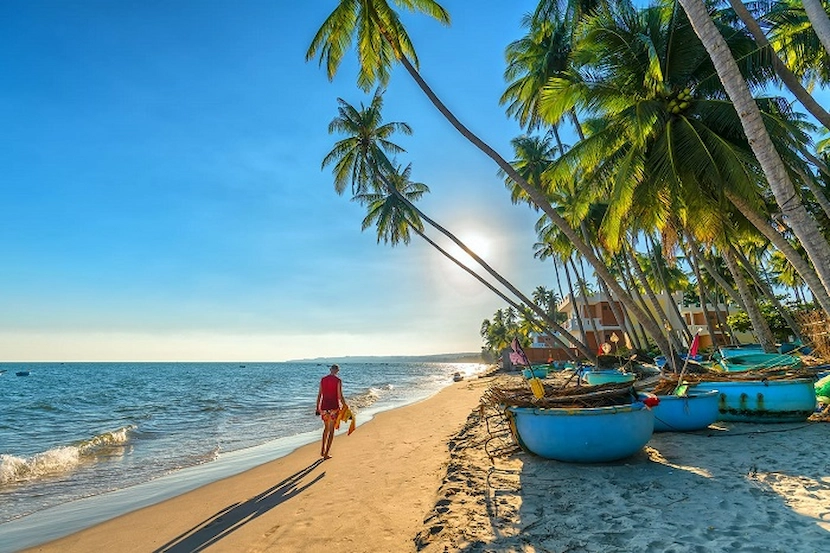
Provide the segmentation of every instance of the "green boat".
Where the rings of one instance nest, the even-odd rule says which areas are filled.
[[[796,355],[773,353],[767,353],[758,345],[753,344],[744,346],[719,347],[719,358],[714,368],[728,372],[766,369],[775,367],[792,368],[798,368],[803,364],[800,357]]]

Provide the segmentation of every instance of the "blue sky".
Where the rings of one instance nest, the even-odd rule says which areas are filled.
[[[353,56],[331,84],[316,63],[303,60],[310,39],[336,2],[8,0],[0,3],[0,120],[2,127],[0,206],[0,360],[283,360],[303,357],[479,351],[479,325],[504,303],[416,238],[408,248],[378,245],[373,231],[361,232],[362,207],[334,193],[330,172],[319,166],[336,139],[326,131],[340,96],[354,105],[369,98],[356,88]],[[552,285],[552,266],[532,258],[534,215],[526,208],[513,206],[493,164],[454,132],[402,70],[396,70],[385,97],[385,119],[409,122],[415,135],[397,140],[408,150],[398,161],[413,164],[413,180],[427,183],[433,192],[420,203],[426,213],[475,246],[499,270],[529,294],[537,284]],[[444,1],[454,20],[448,29],[422,16],[404,15],[419,54],[423,75],[464,122],[509,158],[509,140],[520,132],[500,106],[504,46],[521,35],[520,18],[535,2],[469,2]]]
[[[370,98],[356,88],[354,56],[350,55],[333,83],[315,63],[303,60],[309,41],[336,1],[290,2],[255,0],[6,0],[0,2],[0,259],[0,360],[282,360],[322,356],[422,354],[479,351],[479,325],[505,303],[417,238],[407,248],[378,245],[373,231],[361,232],[362,207],[334,193],[330,172],[319,165],[337,138],[326,132],[340,97],[355,105]],[[552,264],[533,259],[535,213],[513,204],[491,161],[460,137],[437,112],[403,70],[396,69],[385,97],[385,119],[410,123],[415,135],[397,139],[408,150],[397,161],[413,164],[412,179],[428,184],[432,192],[419,204],[425,212],[466,241],[528,296],[538,284],[554,288]],[[504,46],[523,35],[519,22],[536,1],[443,1],[454,21],[449,29],[423,16],[403,15],[420,57],[422,74],[460,119],[509,159],[509,141],[521,131],[497,103],[503,90]]]

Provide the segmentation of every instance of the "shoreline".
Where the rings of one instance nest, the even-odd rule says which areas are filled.
[[[317,441],[301,446],[285,456],[207,484],[39,545],[14,545],[12,551],[75,552],[106,550],[117,543],[119,551],[189,551],[201,540],[200,546],[210,545],[211,551],[303,551],[321,547],[333,551],[414,551],[414,538],[426,513],[432,508],[447,457],[447,443],[464,422],[470,411],[476,407],[489,379],[480,377],[452,384],[423,400],[375,414],[350,436],[336,435],[331,460],[320,462]],[[373,527],[385,539],[375,544],[359,544],[355,540]],[[384,515],[374,519],[360,508],[376,502],[383,495]],[[331,515],[343,511],[356,518],[351,524]],[[296,524],[281,524],[286,517],[296,519]],[[330,525],[336,521],[339,531],[335,533]]]

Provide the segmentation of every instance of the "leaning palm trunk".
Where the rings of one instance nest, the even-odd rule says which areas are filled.
[[[684,230],[684,234],[688,249],[694,260],[702,266],[736,305],[745,310],[746,308],[742,299],[737,292],[723,277],[716,269],[714,265],[709,260],[701,251],[698,242],[689,232]]]
[[[568,265],[568,261],[570,261],[570,256],[563,260],[563,268],[565,273],[567,286],[569,291],[569,295],[571,303],[576,314],[576,320],[580,335],[583,340],[587,339],[587,335],[585,331],[582,314],[577,303],[570,271]]]
[[[813,177],[799,170],[798,172],[805,184],[812,194],[815,200],[819,205],[826,216],[830,219],[830,202],[822,190],[818,185]]]
[[[692,343],[693,337],[677,305],[673,299],[672,293],[668,285],[663,269],[663,259],[662,255],[658,255],[656,242],[650,234],[646,233],[647,240],[651,242],[651,247],[646,246],[651,255],[651,261],[654,265],[654,269],[659,277],[660,283],[667,297],[667,302],[671,307],[672,311],[680,325],[680,329],[684,336],[688,344]]]
[[[826,177],[830,177],[830,169],[825,162],[811,154],[809,151],[805,150],[801,152],[807,160],[811,163],[816,166],[820,173],[824,174]]]
[[[712,340],[713,349],[719,345],[718,336],[712,322],[708,309],[709,302],[714,307],[716,316],[721,327],[729,331],[730,337],[732,339],[732,332],[721,315],[719,304],[719,298],[716,291],[713,298],[709,295],[709,291],[705,288],[702,276],[701,265],[704,262],[708,262],[705,257],[700,251],[698,245],[688,231],[684,229],[685,243],[687,256],[691,260],[691,264],[697,283],[699,299],[709,334]],[[727,287],[727,293],[734,293],[725,281],[711,265],[704,265],[719,285]],[[740,298],[735,293],[735,297]]]
[[[625,283],[627,292],[633,297],[636,297],[645,312],[654,326],[658,328],[662,328],[654,317],[652,311],[645,307],[647,304],[641,293],[639,288],[636,283],[632,268],[629,263],[626,253],[622,251],[618,259],[618,264],[622,267],[620,272]],[[642,333],[647,336],[642,322],[638,320]]]
[[[744,278],[737,263],[734,248],[728,246],[723,249],[723,258],[734,280],[739,293],[742,297],[746,306],[746,311],[755,332],[756,338],[766,352],[770,352],[775,350],[773,335],[756,302],[752,296]]]
[[[729,0],[733,9],[752,35],[757,45],[762,49],[769,49],[774,69],[783,83],[807,110],[811,114],[825,127],[830,128],[830,115],[804,87],[798,78],[781,60],[772,48],[758,23],[741,0]]]
[[[698,288],[698,295],[707,329],[712,341],[713,349],[719,345],[716,330],[713,326],[708,308],[709,298],[702,279],[698,257],[693,251],[692,253],[692,267],[696,277]],[[716,311],[720,311],[716,300],[713,304]]]
[[[790,179],[785,166],[774,146],[766,129],[759,108],[755,102],[728,46],[709,15],[703,0],[679,0],[685,11],[692,26],[711,58],[720,79],[739,116],[742,126],[753,152],[765,174],[773,195],[794,232],[807,252],[826,292],[830,294],[830,245],[821,233],[819,227],[806,210]]]
[[[520,312],[526,309],[511,299],[474,271],[441,247],[431,239],[414,224],[410,224],[410,228],[429,244],[489,289],[515,309]],[[559,344],[571,360],[577,361],[576,357],[572,354],[568,345],[554,333],[550,332],[549,328],[532,318],[531,322],[540,330],[552,338],[555,342]]]
[[[822,0],[803,0],[804,9],[807,16],[810,21],[815,32],[823,46],[829,57],[830,55],[830,19],[822,4]]]
[[[741,213],[757,229],[781,252],[803,280],[811,292],[815,300],[826,314],[830,315],[830,298],[823,286],[815,270],[778,231],[771,227],[765,219],[753,209],[751,205],[742,197],[725,189],[726,197]]]
[[[600,337],[596,322],[596,317],[588,298],[588,291],[586,285],[584,270],[579,274],[573,255],[569,259],[573,270],[577,277],[577,283],[580,290],[580,295],[583,300],[584,309],[584,313],[587,317],[593,333],[597,347],[600,345]]]
[[[743,252],[736,248],[735,251],[741,264],[746,272],[749,274],[756,286],[773,306],[781,316],[798,339],[802,339],[799,326],[793,318],[789,310],[780,302],[767,282],[762,279],[755,267],[750,262]]]
[[[617,324],[621,328],[623,332],[630,334],[626,318],[619,308],[620,307],[612,297],[611,291],[602,279],[597,279],[599,285],[603,294],[608,298],[610,308]],[[583,237],[588,244],[592,246],[596,256],[605,264],[603,257],[603,249],[598,245],[592,245],[588,233],[585,223],[583,222],[580,227]]]
[[[675,351],[679,351],[681,346],[671,328],[668,318],[653,289],[648,282],[647,278],[632,248],[628,246],[625,250],[630,264],[633,267],[635,275],[651,304],[653,311],[660,319],[666,329],[669,342]]]
[[[591,249],[561,215],[556,211],[542,192],[530,184],[516,171],[514,167],[501,156],[491,147],[466,128],[441,101],[424,80],[406,56],[401,53],[393,39],[384,34],[384,38],[393,47],[400,62],[440,113],[448,120],[459,133],[489,157],[523,190],[527,193],[532,202],[548,216],[553,224],[563,232],[579,252],[593,267],[598,278],[603,279],[630,311],[641,323],[663,353],[670,356],[669,342],[662,333],[658,325],[654,325],[643,310],[615,279],[604,265],[593,253]]]
[[[422,219],[448,238],[458,246],[468,255],[472,258],[489,274],[504,286],[529,308],[554,329],[568,337],[581,353],[591,360],[595,360],[595,355],[583,342],[577,339],[572,335],[543,310],[522,293],[453,234],[433,220],[427,216],[382,175],[379,176],[388,191],[394,195],[416,213]]]
[[[629,337],[632,333],[627,320],[624,314],[620,309],[620,307],[617,302],[612,296],[610,291],[604,281],[598,278],[598,282],[603,294],[609,299],[609,305],[615,320],[624,333],[626,333]]]

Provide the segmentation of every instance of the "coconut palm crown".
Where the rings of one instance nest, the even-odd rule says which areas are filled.
[[[320,66],[325,65],[329,80],[333,79],[344,57],[353,45],[357,49],[360,66],[357,79],[358,86],[368,92],[375,84],[386,85],[389,79],[391,67],[404,57],[414,66],[418,68],[418,59],[411,40],[397,13],[386,0],[341,0],[316,33],[306,53],[307,62],[319,55]],[[410,11],[423,13],[447,25],[451,22],[447,11],[433,0],[393,0],[394,4]]]

